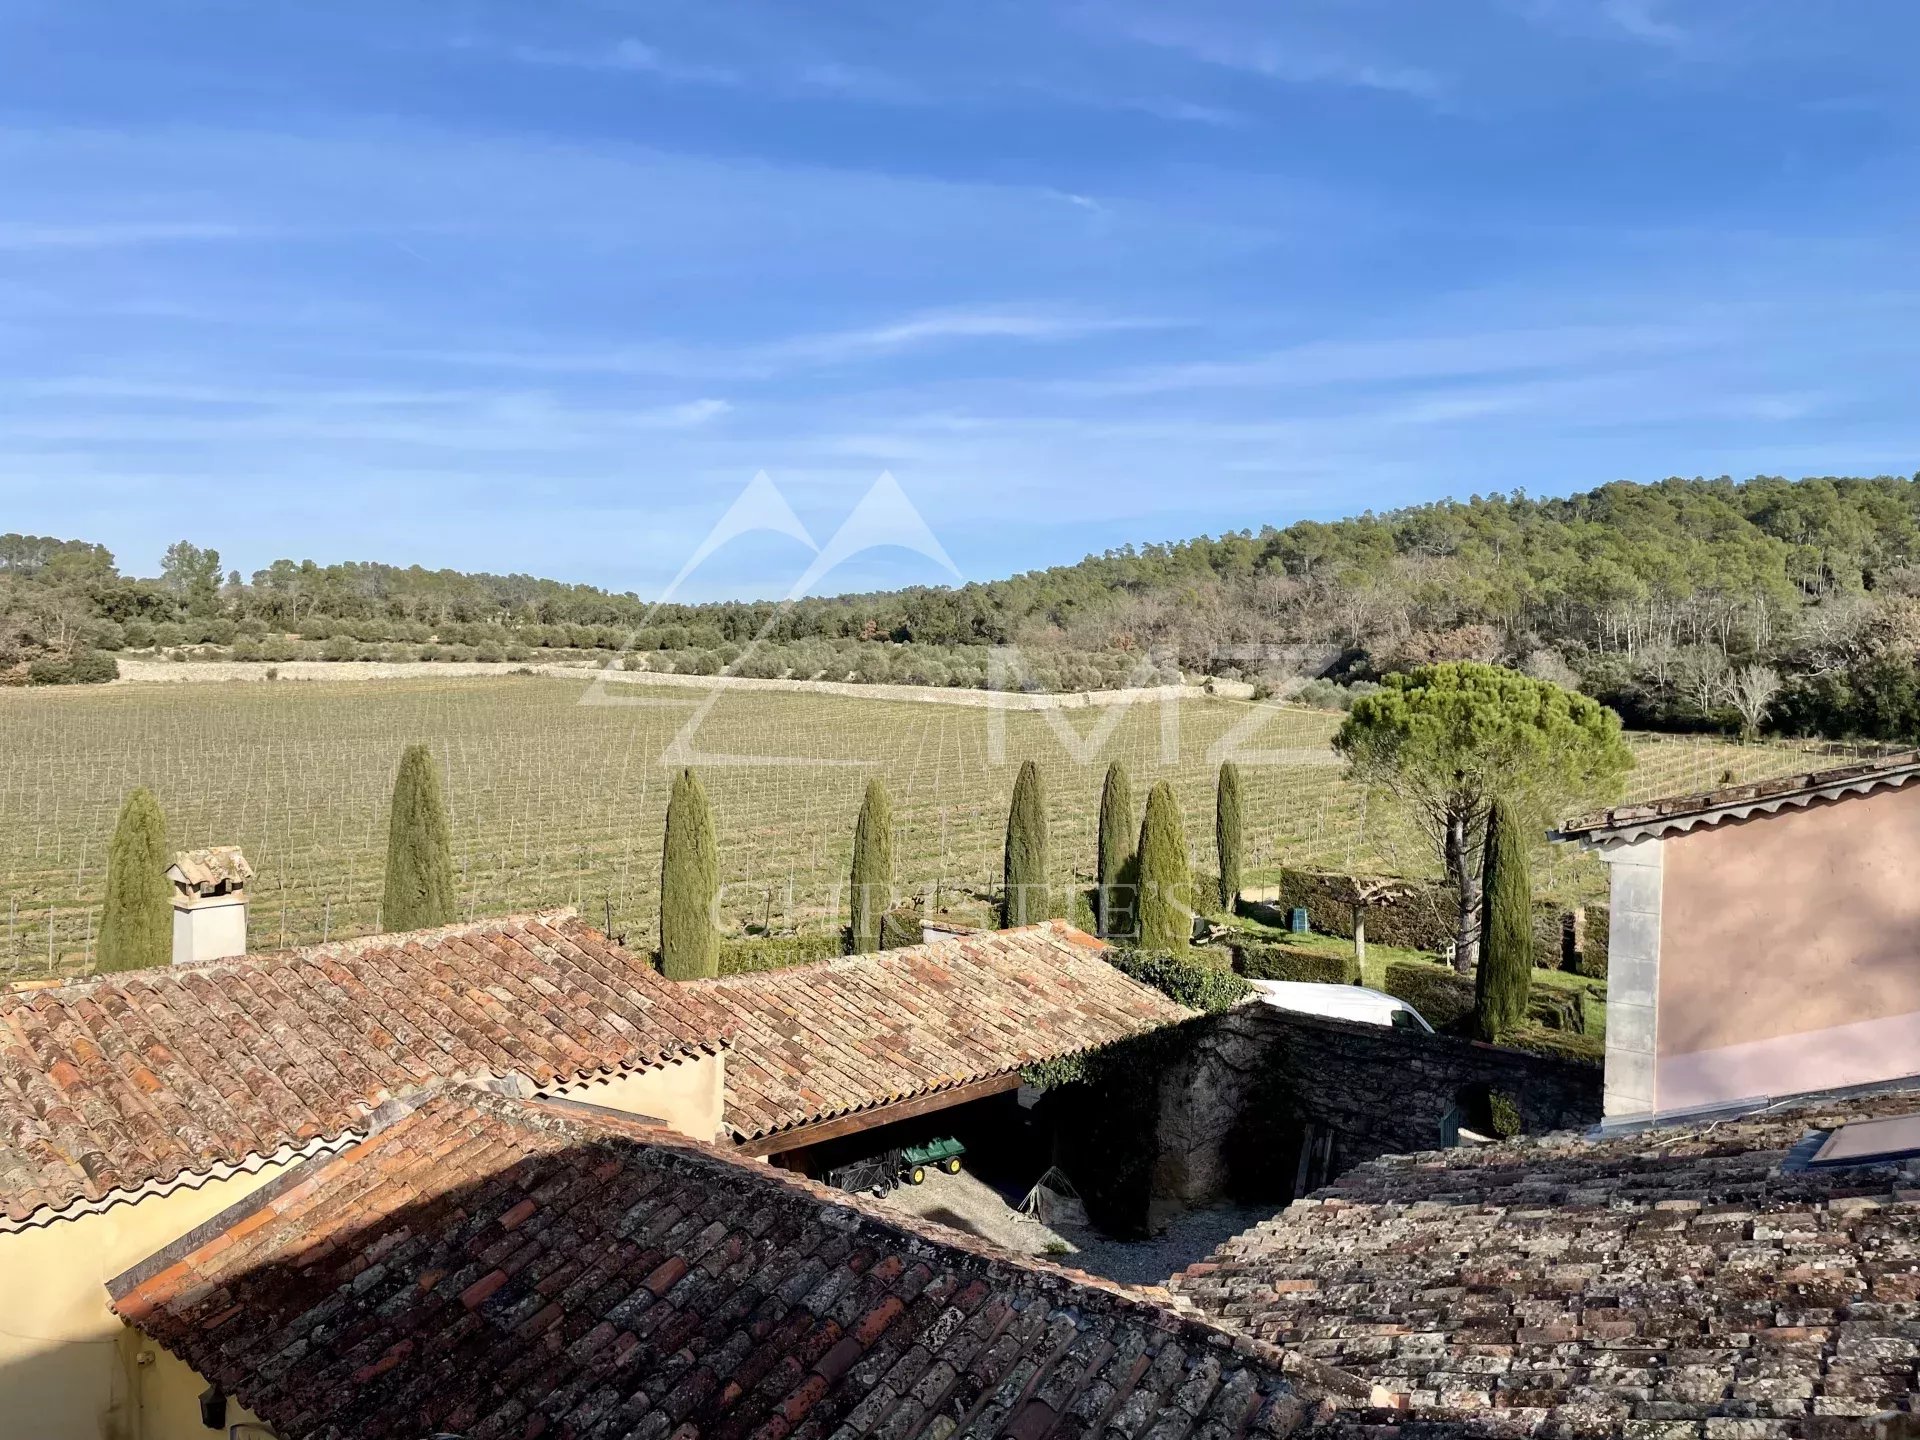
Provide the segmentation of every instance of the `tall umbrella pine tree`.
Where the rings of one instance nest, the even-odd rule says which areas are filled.
[[[1476,1029],[1481,1040],[1504,1041],[1525,1018],[1531,982],[1532,960],[1530,867],[1522,832],[1506,802],[1495,801],[1489,815],[1483,865],[1484,901],[1484,936],[1476,976]]]
[[[682,768],[674,779],[667,811],[663,850],[661,900],[661,970],[669,979],[684,980],[712,977],[718,973],[719,941],[713,915],[718,892],[717,844],[711,808],[700,783],[692,768]]]
[[[1137,862],[1138,876],[1139,943],[1142,949],[1180,954],[1189,949],[1192,935],[1193,885],[1182,816],[1171,784],[1161,780],[1150,790],[1140,834]]]
[[[455,918],[456,896],[449,827],[437,764],[428,745],[415,743],[403,752],[395,783],[390,811],[389,842],[380,917],[382,929],[390,933],[450,925]]]
[[[170,886],[165,873],[170,862],[164,818],[154,795],[142,786],[127,795],[110,843],[106,892],[96,959],[97,972],[114,972],[167,965],[171,957],[172,912]]]
[[[1096,914],[1101,937],[1115,939],[1131,937],[1135,915],[1133,864],[1136,852],[1137,828],[1134,816],[1130,776],[1124,764],[1116,760],[1109,765],[1102,790],[1098,826]]]
[[[1231,914],[1242,885],[1242,793],[1240,772],[1233,761],[1222,762],[1219,772],[1216,799],[1215,833],[1218,862],[1218,897],[1221,910]]]
[[[1048,829],[1044,786],[1037,765],[1031,760],[1022,763],[1014,786],[1006,833],[1003,877],[1002,926],[1007,927],[1035,923],[1049,916],[1048,871]]]
[[[850,952],[867,954],[881,949],[882,917],[892,902],[893,869],[891,801],[884,784],[876,778],[869,781],[855,827],[850,881],[851,897]]]

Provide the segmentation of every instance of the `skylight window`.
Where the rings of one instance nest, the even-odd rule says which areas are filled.
[[[1814,1167],[1860,1166],[1892,1162],[1920,1156],[1920,1114],[1908,1114],[1852,1123],[1840,1126],[1828,1135],[1807,1163]]]

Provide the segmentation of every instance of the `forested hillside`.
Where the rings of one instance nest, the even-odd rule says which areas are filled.
[[[1236,676],[1278,687],[1298,680],[1299,654],[1339,655],[1328,675],[1345,687],[1405,665],[1449,657],[1504,661],[1590,690],[1643,724],[1669,728],[1738,728],[1895,738],[1920,730],[1920,478],[1759,479],[1616,484],[1561,500],[1499,495],[1109,552],[1068,565],[979,584],[805,600],[784,610],[769,602],[653,607],[639,597],[529,577],[281,560],[245,579],[209,550],[175,544],[157,580],[128,579],[100,546],[15,535],[0,537],[0,668],[124,649],[260,658],[521,658],[629,652],[636,667],[975,685],[987,682],[987,646],[1018,643],[1039,686],[1089,688],[1179,672]],[[1308,697],[1339,704],[1340,688],[1321,683]]]

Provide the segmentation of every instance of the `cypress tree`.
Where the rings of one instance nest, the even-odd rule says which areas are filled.
[[[718,973],[719,943],[712,915],[718,891],[717,845],[711,807],[692,768],[683,768],[675,777],[667,810],[662,869],[661,969],[669,979],[682,980],[712,977]]]
[[[1048,917],[1048,830],[1044,789],[1038,766],[1031,760],[1022,763],[1014,788],[1006,831],[1003,883],[1002,927],[1030,924]]]
[[[1132,933],[1134,918],[1131,875],[1137,833],[1133,818],[1133,801],[1129,774],[1122,762],[1114,761],[1107,770],[1100,803],[1098,830],[1096,913],[1101,936],[1109,938],[1127,937]]]
[[[171,888],[165,873],[170,862],[163,815],[153,794],[143,786],[132,790],[125,800],[110,845],[105,899],[95,969],[104,973],[167,965],[171,958]]]
[[[891,800],[883,783],[877,778],[870,780],[855,826],[851,875],[851,912],[850,941],[851,953],[868,953],[882,949],[882,918],[892,901],[893,868]]]
[[[1532,968],[1531,892],[1525,841],[1511,810],[1502,802],[1495,802],[1489,816],[1484,856],[1483,939],[1476,978],[1476,1029],[1481,1040],[1500,1041],[1510,1035],[1526,1015]]]
[[[1240,773],[1235,762],[1227,761],[1220,766],[1217,784],[1215,834],[1219,868],[1218,885],[1220,908],[1231,915],[1241,886],[1242,872],[1242,795]]]
[[[437,764],[427,744],[413,744],[403,752],[394,787],[390,811],[389,843],[380,918],[383,931],[408,931],[451,924],[455,918],[456,896],[450,836]]]
[[[1193,886],[1183,823],[1177,799],[1169,782],[1160,781],[1150,790],[1140,834],[1137,863],[1138,885],[1139,945],[1144,949],[1182,954],[1189,948],[1192,934]]]

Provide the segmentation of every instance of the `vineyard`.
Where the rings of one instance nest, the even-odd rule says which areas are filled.
[[[618,704],[583,704],[584,683],[532,677],[160,686],[0,692],[0,912],[0,973],[82,973],[90,967],[110,829],[125,791],[145,783],[160,797],[174,848],[237,842],[255,865],[250,936],[256,949],[363,933],[376,928],[389,791],[402,746],[423,739],[437,751],[446,780],[464,910],[479,915],[566,904],[643,944],[655,925],[660,837],[675,758],[699,767],[721,831],[727,923],[793,931],[837,924],[855,814],[868,775],[882,775],[894,796],[900,888],[981,919],[998,877],[1008,791],[1022,759],[1042,765],[1050,802],[1054,880],[1064,888],[1090,875],[1100,780],[1110,759],[1129,763],[1138,793],[1162,777],[1177,787],[1198,866],[1209,868],[1213,777],[1220,759],[1236,758],[1244,771],[1249,866],[1282,864],[1422,873],[1431,865],[1403,819],[1346,782],[1328,743],[1340,717],[1325,712],[1221,699],[1149,702],[1103,711],[1001,713],[903,701],[733,690],[711,699],[688,691],[622,686]],[[1630,793],[1651,796],[1786,772],[1811,763],[1806,748],[1643,735]],[[1540,886],[1566,896],[1599,893],[1599,865],[1557,846],[1541,859]]]

